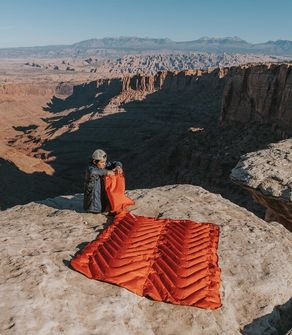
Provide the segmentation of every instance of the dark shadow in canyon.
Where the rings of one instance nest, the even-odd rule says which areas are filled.
[[[30,174],[24,172],[20,170],[12,163],[1,158],[0,159],[0,177],[1,181],[0,196],[0,210],[4,210],[13,206],[18,205],[25,204],[29,202],[44,199],[62,194],[64,189],[68,192],[70,188],[73,193],[75,189],[64,179],[37,172]]]
[[[14,128],[15,130],[20,132],[27,133],[31,132],[33,130],[37,129],[38,127],[37,125],[31,124],[32,125],[24,126],[13,126],[13,130]]]
[[[105,81],[98,85],[98,81],[93,81],[86,83],[74,86],[72,94],[65,99],[61,99],[55,96],[53,96],[50,102],[48,102],[46,107],[42,109],[51,113],[59,113],[65,110],[69,109],[82,107],[93,104],[98,105],[102,105],[107,103],[111,97],[119,93],[121,88],[120,85],[120,80],[116,79]]]
[[[43,144],[42,149],[48,151],[56,158],[51,164],[56,171],[56,176],[70,181],[82,192],[84,170],[92,152],[99,147],[108,152],[110,158],[120,160],[124,163],[128,189],[155,187],[175,183],[199,185],[212,192],[219,193],[230,200],[255,212],[262,217],[263,209],[252,201],[250,196],[229,180],[230,171],[236,164],[242,154],[259,149],[265,148],[268,143],[280,140],[272,133],[269,125],[264,126],[250,123],[246,128],[237,126],[226,128],[219,128],[218,123],[224,79],[214,79],[214,74],[208,74],[197,84],[193,84],[191,88],[179,87],[174,89],[167,83],[159,90],[146,96],[144,100],[136,100],[125,103],[121,106],[126,112],[117,113],[86,121],[79,125],[75,131],[68,131],[56,138]],[[68,124],[68,118],[60,116],[58,120],[50,119],[50,128],[53,132]],[[94,109],[101,107],[100,100],[93,100],[91,106],[82,108],[83,115],[94,113]],[[110,92],[106,90],[104,94],[110,97],[115,96],[117,91]],[[78,122],[79,114],[74,114]]]
[[[177,95],[171,94],[162,88],[158,91],[149,95],[142,101],[134,101],[123,104],[122,106],[126,113],[118,113],[104,116],[98,119],[90,119],[78,125],[78,129],[69,130],[56,138],[44,143],[42,149],[47,150],[56,158],[51,164],[56,170],[56,174],[69,179],[73,176],[81,176],[76,170],[83,171],[92,153],[97,147],[101,147],[108,151],[110,157],[123,160],[128,171],[135,167],[143,174],[139,181],[133,182],[128,174],[129,184],[131,188],[153,184],[142,165],[147,166],[153,158],[160,157],[160,154],[172,148],[181,134],[186,132],[187,128],[194,125],[201,127],[211,122],[216,124],[217,116],[211,120],[209,110],[210,104],[214,106],[214,101],[210,101],[210,97],[205,96],[199,108],[197,103],[190,107],[189,99],[193,98],[193,91],[182,91]],[[67,127],[72,118],[77,121],[81,115],[90,115],[100,108],[100,102],[94,98],[90,107],[84,106],[81,111],[69,113],[69,117],[59,114],[57,119],[48,117],[49,130],[55,132],[62,127]],[[203,87],[198,85],[198,94],[205,92]],[[219,110],[218,100],[215,102],[217,110]],[[151,157],[145,161],[148,151]],[[78,182],[79,179],[73,177],[74,182]],[[110,94],[106,92],[110,96],[114,96],[116,92]],[[51,110],[58,110],[53,105]],[[156,167],[160,171],[161,173],[161,167]],[[76,105],[80,107],[80,102]]]
[[[73,192],[82,192],[84,171],[92,153],[97,148],[102,148],[107,151],[110,159],[121,160],[124,164],[128,189],[155,187],[174,183],[199,185],[212,192],[220,193],[226,198],[253,211],[262,217],[264,211],[252,201],[250,196],[229,180],[230,171],[236,164],[242,154],[263,148],[269,143],[278,140],[269,127],[250,124],[246,127],[219,128],[218,123],[224,84],[224,78],[220,79],[211,72],[189,86],[180,85],[173,87],[167,80],[159,90],[147,95],[144,99],[127,102],[120,106],[125,112],[104,115],[97,119],[90,119],[96,113],[102,113],[103,108],[109,103],[110,99],[120,93],[121,81],[117,79],[98,86],[94,84],[78,86],[70,97],[61,101],[52,98],[47,110],[55,115],[46,119],[49,125],[47,131],[51,134],[64,127],[68,128],[61,135],[43,142],[39,149],[48,151],[55,159],[49,163],[56,171],[53,177],[65,182],[61,194],[69,194]],[[88,120],[78,124],[78,120],[84,115],[88,115]],[[77,123],[77,127],[69,127],[73,122]],[[67,109],[76,109],[68,112]]]
[[[265,333],[270,334],[285,335],[288,331],[292,329],[292,298],[285,303],[281,305],[274,307],[273,311],[269,314],[263,316],[254,320],[249,324],[245,326],[241,333],[244,335],[261,334]]]
[[[92,117],[96,114],[102,114],[104,109],[113,97],[119,93],[121,89],[121,81],[117,79],[105,81],[99,85],[97,81],[94,81],[74,86],[72,95],[63,100],[55,96],[53,96],[51,100],[43,110],[58,115],[51,117],[43,118],[43,121],[47,122],[49,131],[48,134],[52,135],[59,129],[65,125],[69,128],[74,128],[75,124],[74,123],[84,116],[88,115]],[[59,114],[65,111],[65,114]]]

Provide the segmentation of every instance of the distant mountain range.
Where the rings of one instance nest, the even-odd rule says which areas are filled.
[[[292,41],[286,40],[268,41],[264,43],[260,43],[252,44],[236,36],[234,37],[215,38],[209,37],[203,37],[196,40],[177,42],[167,38],[158,39],[154,38],[122,37],[114,38],[91,39],[68,45],[55,45],[30,47],[0,48],[0,57],[79,57],[84,57],[92,55],[109,56],[114,56],[132,53],[136,53],[140,54],[152,52],[192,52],[196,51],[203,52],[222,53],[226,52],[231,53],[244,53],[292,57]]]

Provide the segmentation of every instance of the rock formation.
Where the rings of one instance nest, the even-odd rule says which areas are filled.
[[[0,112],[4,117],[4,131],[1,135],[0,156],[6,160],[10,160],[25,173],[23,180],[27,179],[26,173],[31,173],[31,189],[37,189],[38,180],[32,172],[47,173],[52,177],[47,177],[50,185],[55,182],[54,177],[64,181],[63,193],[82,192],[83,172],[91,152],[98,146],[104,147],[112,158],[122,160],[127,168],[129,188],[151,187],[175,183],[189,183],[202,186],[210,191],[220,193],[225,197],[253,211],[262,217],[264,211],[252,201],[250,197],[229,181],[229,173],[243,154],[264,148],[269,143],[278,141],[288,136],[291,126],[291,113],[290,66],[286,64],[278,65],[270,65],[212,68],[203,70],[163,71],[153,75],[139,74],[122,78],[92,79],[83,80],[79,71],[79,80],[56,80],[69,75],[65,70],[62,75],[56,75],[43,85],[39,81],[42,77],[38,74],[31,83],[6,83],[0,86],[1,98]],[[9,205],[7,201],[8,197],[0,189],[0,200],[4,208]],[[30,200],[42,199],[43,195],[32,192]],[[5,172],[10,165],[12,175],[16,175],[13,165],[5,164]],[[15,119],[19,120],[18,127],[11,127]],[[137,166],[136,161],[143,161],[143,166]],[[21,152],[21,160],[17,159],[17,152]],[[57,195],[57,193],[47,193],[47,196]],[[29,155],[27,163],[23,155]],[[194,132],[188,129],[201,129]],[[43,189],[52,190],[51,186]],[[257,101],[254,109],[253,101]],[[75,73],[70,76],[77,78]],[[66,185],[72,185],[69,190]],[[73,61],[74,68],[78,68]]]
[[[222,125],[231,125],[235,123],[239,123],[247,125],[253,122],[260,123],[269,123],[279,127],[284,131],[291,135],[292,129],[292,64],[286,64],[278,65],[272,64],[270,65],[258,65],[250,67],[234,67],[230,69],[226,84],[224,88],[220,121]]]
[[[13,207],[0,213],[1,235],[1,300],[0,327],[2,335],[19,334],[100,334],[149,334],[162,335],[166,334],[199,335],[236,335],[241,333],[247,335],[275,335],[284,334],[292,328],[291,314],[292,310],[291,298],[292,294],[292,238],[283,226],[263,221],[245,209],[233,204],[219,195],[212,194],[201,188],[189,185],[173,185],[150,189],[142,189],[128,192],[129,196],[135,199],[137,204],[136,214],[158,217],[169,217],[177,219],[188,219],[219,224],[220,234],[218,253],[222,280],[221,293],[223,308],[213,311],[155,302],[138,296],[122,288],[98,281],[90,280],[69,268],[68,263],[76,251],[80,250],[112,221],[103,215],[82,213],[82,195],[64,196],[48,199],[42,202]]]
[[[146,93],[151,93],[157,90],[171,88],[175,90],[180,88],[191,89],[191,82],[193,78],[197,78],[197,76],[201,76],[202,73],[208,73],[208,71],[196,70],[187,70],[174,72],[169,71],[159,72],[154,75],[148,75],[140,74],[132,76],[126,76],[122,78],[122,90],[125,91],[132,89],[133,90],[138,90],[143,91]]]
[[[211,68],[207,70],[189,70],[173,72],[159,72],[155,75],[144,75],[142,74],[123,78],[122,90],[128,90],[130,89],[151,92],[162,89],[175,90],[192,90],[197,85],[196,81],[200,80],[207,79],[209,85],[216,85],[216,81],[224,78],[223,90],[221,100],[221,111],[219,119],[220,126],[234,125],[239,124],[246,125],[254,123],[263,124],[271,124],[275,129],[282,133],[283,137],[288,136],[292,131],[292,96],[291,92],[292,84],[292,64],[268,64],[266,65],[243,66],[227,68]]]
[[[257,201],[267,209],[266,216],[266,220],[270,221],[272,220],[280,222],[287,226],[288,229],[292,230],[292,139],[288,139],[275,144],[269,145],[267,149],[261,150],[244,155],[232,171],[231,178],[234,182],[247,189]]]
[[[106,60],[100,65],[105,70],[118,76],[122,74],[130,74],[143,73],[148,75],[151,74],[155,74],[161,71],[169,71],[173,72],[177,71],[197,69],[205,69],[212,67],[238,66],[244,64],[284,61],[284,59],[269,56],[249,54],[242,55],[238,54],[232,54],[224,53],[220,54],[199,52],[193,52],[189,53],[157,54],[147,55],[128,55],[115,59]]]

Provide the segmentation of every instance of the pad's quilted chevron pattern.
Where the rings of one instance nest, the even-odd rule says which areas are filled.
[[[83,250],[82,254],[77,255],[71,262],[73,268],[89,277],[116,284],[126,288],[140,295],[149,297],[158,301],[164,301],[182,305],[187,305],[213,309],[221,306],[219,291],[220,283],[220,271],[218,264],[217,252],[219,229],[217,225],[186,220],[158,219],[134,215],[129,213],[121,213],[115,217],[113,224],[107,229],[94,241],[88,244]]]

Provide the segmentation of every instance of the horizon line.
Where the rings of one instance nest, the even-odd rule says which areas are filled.
[[[115,39],[130,38],[144,39],[157,40],[169,40],[172,42],[176,43],[193,42],[198,41],[201,39],[216,39],[220,40],[229,39],[237,39],[243,42],[245,42],[252,45],[268,43],[268,42],[287,41],[292,42],[292,40],[284,39],[268,40],[264,42],[259,42],[253,43],[243,39],[241,37],[237,36],[225,36],[221,37],[211,36],[213,37],[207,36],[203,36],[196,39],[177,41],[172,39],[168,37],[151,37],[145,36],[143,37],[127,35],[121,36],[108,36],[97,38],[99,37],[94,37],[81,40],[71,43],[50,44],[25,46],[0,47],[0,49],[6,49],[29,48],[43,47],[62,46],[69,46],[83,42],[93,40]]]

